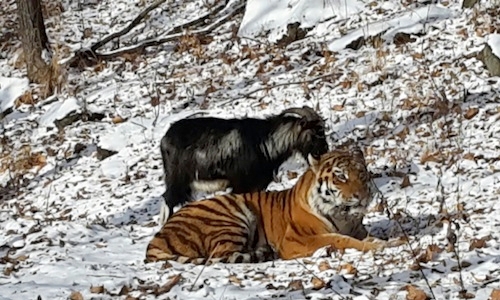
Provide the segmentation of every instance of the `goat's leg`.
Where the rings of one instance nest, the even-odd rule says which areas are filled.
[[[272,171],[270,172],[261,172],[261,170],[255,170],[251,172],[243,177],[239,174],[230,174],[232,175],[227,177],[230,178],[230,185],[232,188],[232,192],[238,194],[244,193],[261,191],[265,191],[270,182],[272,181],[273,175]]]
[[[165,180],[167,185],[165,193],[163,195],[165,201],[162,205],[160,215],[160,223],[164,224],[173,213],[176,206],[183,205],[191,200],[191,195],[192,191],[190,186],[189,177],[185,174],[180,174],[183,172],[173,172],[171,176],[166,176]]]

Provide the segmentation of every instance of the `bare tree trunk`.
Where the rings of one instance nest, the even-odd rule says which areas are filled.
[[[50,50],[48,40],[45,29],[41,6],[41,0],[16,0],[18,14],[19,16],[19,31],[22,41],[28,77],[31,82],[40,83],[49,83],[46,81],[50,80],[50,65],[46,63],[42,57],[42,54],[44,50],[46,51],[45,56],[50,55]]]

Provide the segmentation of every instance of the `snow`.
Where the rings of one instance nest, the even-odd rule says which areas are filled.
[[[2,113],[9,109],[13,107],[16,99],[22,95],[28,88],[29,82],[27,78],[12,78],[0,76],[0,113]]]
[[[41,116],[39,123],[43,126],[47,126],[54,125],[54,121],[60,120],[72,113],[79,112],[81,107],[76,98],[70,96],[70,98],[63,100],[58,101],[54,103],[47,109],[46,113]]]
[[[333,18],[338,19],[345,19],[354,14],[358,13],[363,4],[359,1],[323,0],[271,0],[267,1],[249,0],[246,5],[245,14],[238,32],[238,36],[249,37],[254,37],[264,32],[269,31],[269,40],[274,42],[286,34],[287,25],[297,22],[301,23],[301,28],[311,27],[324,20]]]
[[[214,29],[207,41],[192,38],[147,48],[143,55],[126,55],[94,65],[67,70],[68,79],[60,93],[44,100],[34,98],[35,104],[11,105],[28,87],[25,71],[12,63],[21,45],[13,39],[1,47],[0,64],[2,110],[0,155],[0,299],[68,299],[72,292],[81,293],[84,299],[124,299],[130,297],[150,299],[406,299],[410,284],[438,299],[459,299],[462,287],[480,299],[488,299],[493,289],[500,289],[500,189],[500,80],[490,76],[475,55],[485,44],[498,45],[498,36],[490,30],[500,27],[493,1],[484,1],[473,10],[462,10],[458,1],[441,1],[434,5],[421,1],[269,1],[247,1],[247,12]],[[267,117],[291,106],[314,106],[325,119],[330,148],[354,139],[363,149],[381,196],[376,198],[364,223],[372,235],[383,238],[408,236],[410,243],[370,254],[349,249],[343,253],[319,250],[310,258],[254,264],[217,264],[205,267],[171,262],[171,267],[143,262],[147,244],[159,228],[158,219],[165,189],[159,141],[174,121],[194,116],[243,117]],[[62,10],[51,7],[45,23],[50,41],[59,47],[58,60],[65,61],[79,48],[89,46],[113,32],[117,32],[154,1],[61,1]],[[142,41],[161,39],[172,28],[190,21],[212,10],[205,0],[168,2],[152,12],[142,25],[99,51],[113,53]],[[271,45],[262,34],[270,30],[267,40],[278,40],[287,24],[298,21],[305,27],[316,25],[305,38],[281,49]],[[289,188],[297,181],[289,174],[306,170],[302,159],[291,158],[281,168],[268,190]],[[4,38],[16,30],[15,0],[0,3],[0,29]],[[55,128],[54,123],[74,113],[102,113],[98,120],[79,119],[63,128]],[[354,50],[344,48],[354,39],[380,34],[384,42]],[[393,38],[398,31],[412,34],[413,41],[395,46]],[[168,291],[159,289],[179,275],[183,278]],[[99,147],[116,153],[104,159],[98,155]],[[451,232],[457,234],[456,253],[450,245]],[[383,198],[389,206],[382,212],[378,204]],[[233,0],[229,12],[243,3]],[[412,251],[416,253],[421,270],[417,269]],[[327,285],[316,289],[318,278]],[[90,288],[104,286],[104,294]],[[236,33],[250,38],[237,39]]]
[[[339,51],[346,48],[346,46],[361,37],[375,36],[383,32],[382,38],[386,40],[392,39],[399,32],[410,34],[414,34],[422,32],[424,30],[424,26],[428,26],[436,21],[448,19],[452,12],[446,8],[439,7],[435,5],[428,6],[409,11],[398,17],[392,18],[393,19],[368,24],[347,34],[341,38],[333,41],[329,44],[328,49],[332,51]]]
[[[500,58],[500,34],[492,34],[488,36],[488,44],[491,48],[493,53],[496,57]]]

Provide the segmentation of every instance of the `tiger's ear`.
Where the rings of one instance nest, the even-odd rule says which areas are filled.
[[[312,172],[317,173],[319,171],[320,159],[319,157],[315,158],[312,154],[308,154],[308,161],[310,168],[314,171]]]

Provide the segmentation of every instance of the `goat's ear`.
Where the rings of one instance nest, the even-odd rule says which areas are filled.
[[[310,125],[308,121],[307,122],[306,118],[301,118],[298,122],[299,126],[302,128],[309,128],[309,124]]]
[[[310,168],[314,171],[312,172],[317,173],[319,169],[320,161],[320,157],[316,157],[309,153],[307,158]]]

